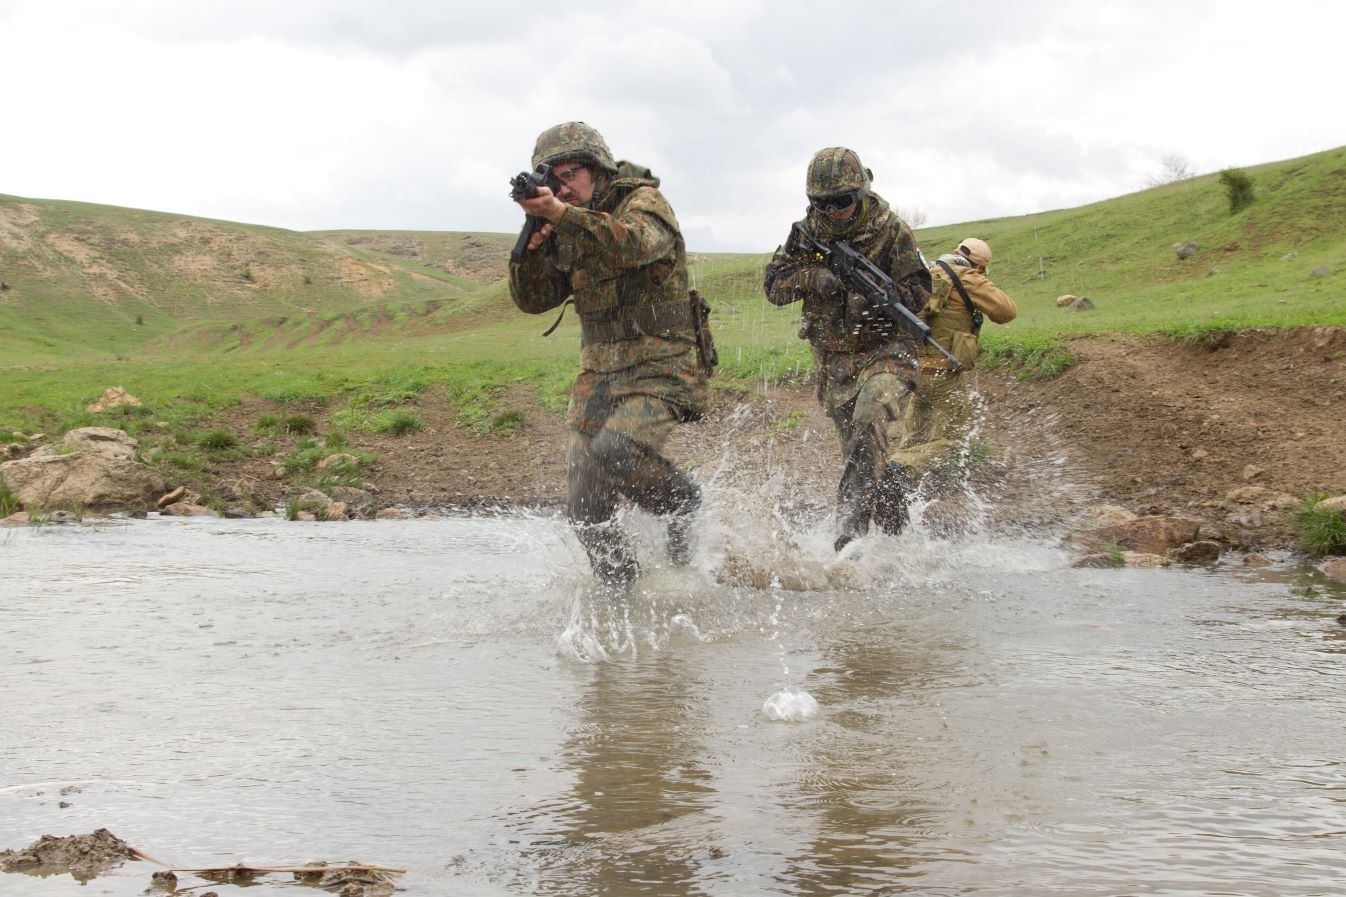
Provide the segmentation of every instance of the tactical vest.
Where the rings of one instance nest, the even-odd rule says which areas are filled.
[[[803,324],[800,335],[821,351],[854,354],[869,352],[903,337],[888,319],[865,303],[860,304],[861,314],[850,308],[846,297],[823,297],[816,294],[805,294],[803,302]],[[897,218],[883,198],[871,194],[846,228],[828,232],[826,217],[811,209],[806,220],[808,230],[824,239],[846,239],[882,269],[887,264],[898,235]]]
[[[618,268],[612,261],[597,254],[586,254],[576,259],[571,274],[574,305],[581,319],[581,345],[614,342],[644,336],[672,337],[693,340],[694,334],[686,271],[685,242],[673,222],[666,222],[675,234],[674,248],[667,256],[636,269]],[[598,210],[616,214],[625,203],[643,184],[615,184],[602,199]]]

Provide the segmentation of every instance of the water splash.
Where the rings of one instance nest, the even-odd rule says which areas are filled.
[[[801,722],[817,718],[821,712],[819,703],[806,691],[787,688],[768,697],[762,706],[762,713],[770,721]]]

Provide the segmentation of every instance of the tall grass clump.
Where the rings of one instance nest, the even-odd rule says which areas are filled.
[[[18,500],[3,482],[0,482],[0,518],[7,517],[21,509],[21,505]]]
[[[1328,497],[1328,493],[1317,493],[1306,498],[1298,509],[1292,513],[1291,522],[1298,544],[1303,551],[1316,556],[1335,554],[1346,554],[1346,516],[1339,511],[1323,506],[1323,501]]]
[[[391,409],[370,418],[367,425],[368,430],[377,435],[387,435],[398,436],[405,435],[422,430],[424,425],[420,418],[410,411],[403,409]]]
[[[236,434],[224,427],[216,427],[202,434],[198,440],[198,445],[204,450],[219,452],[231,450],[238,446],[239,440]]]

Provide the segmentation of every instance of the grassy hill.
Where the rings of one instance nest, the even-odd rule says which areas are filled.
[[[0,429],[61,429],[91,420],[83,408],[110,385],[121,385],[144,399],[160,422],[186,427],[248,394],[279,402],[346,403],[355,423],[407,396],[439,388],[453,404],[490,403],[504,383],[534,383],[548,403],[561,403],[577,356],[577,320],[571,313],[552,337],[540,336],[553,317],[518,314],[502,282],[513,235],[415,232],[296,232],[146,211],[0,195],[0,374]],[[1113,331],[1191,336],[1255,326],[1346,325],[1346,148],[1247,169],[1256,193],[1251,206],[1234,214],[1214,173],[1075,209],[919,230],[918,239],[931,260],[968,234],[986,238],[996,251],[990,275],[1019,302],[1021,316],[1008,327],[987,326],[983,338],[992,356],[1038,359],[1057,351],[1071,334]],[[806,347],[796,336],[798,309],[775,309],[761,297],[761,273],[773,246],[760,253],[693,255],[692,279],[714,306],[713,321],[723,360],[719,384],[737,388],[793,376],[810,368]],[[1091,297],[1097,310],[1070,315],[1055,303],[1065,293]],[[1195,256],[1179,260],[1173,246],[1190,240],[1201,246]]]
[[[0,197],[0,346],[6,361],[132,353],[163,336],[210,323],[242,327],[269,320],[275,328],[299,320],[318,326],[336,316],[369,314],[374,321],[400,312],[411,317],[450,302],[467,311],[481,287],[498,280],[512,240],[504,235],[327,232],[306,233],[106,206]]]

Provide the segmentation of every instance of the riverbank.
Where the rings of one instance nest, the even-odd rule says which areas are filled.
[[[1079,338],[1069,343],[1073,366],[1049,380],[1020,379],[1012,369],[988,367],[976,372],[984,403],[981,435],[1005,476],[982,491],[998,522],[1055,524],[1098,504],[1117,505],[1134,513],[1182,516],[1201,522],[1201,537],[1241,551],[1294,547],[1288,515],[1306,496],[1321,492],[1346,493],[1341,448],[1346,441],[1346,332],[1335,327],[1292,330],[1255,330],[1198,343],[1116,336]],[[559,507],[565,496],[565,431],[562,416],[541,406],[529,389],[507,395],[505,405],[522,413],[523,424],[508,432],[482,435],[457,425],[452,412],[436,397],[422,396],[414,410],[423,428],[396,437],[349,433],[350,447],[379,457],[366,479],[372,504],[418,513],[430,509],[495,506]],[[839,462],[831,424],[817,407],[810,383],[742,391],[717,388],[713,410],[703,422],[679,429],[668,451],[683,464],[696,465],[701,479],[725,490],[771,490],[793,507],[825,507],[832,497]],[[212,464],[202,489],[227,500],[283,501],[286,490],[266,456]],[[244,402],[217,422],[240,433],[250,432],[258,415],[273,410]],[[322,411],[314,409],[323,433]]]

